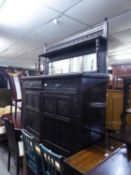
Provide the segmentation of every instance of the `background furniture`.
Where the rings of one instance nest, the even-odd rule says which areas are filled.
[[[7,76],[5,69],[1,67],[0,68],[0,88],[7,88],[7,77],[6,74]]]
[[[11,93],[12,103],[15,107],[15,120],[17,116],[17,112],[18,108],[21,109],[22,107],[22,96],[21,83],[19,78],[20,77],[16,75],[12,75],[8,73],[8,77],[9,85]]]
[[[119,64],[111,65],[112,69],[112,73],[111,71],[112,77],[111,86],[109,86],[113,89],[123,89],[123,77],[131,77],[131,65],[130,63],[128,64]]]
[[[124,93],[123,98],[123,110],[121,114],[121,126],[122,130],[125,130],[127,125],[127,119],[126,118],[129,113],[131,116],[131,107],[129,103],[130,93],[131,81],[131,77],[124,77],[123,80],[124,85],[123,92]]]
[[[131,103],[131,94],[130,92],[131,78],[124,76],[126,77],[122,77],[124,86],[123,85],[123,90],[108,90],[107,107],[107,124],[108,130],[111,137],[122,141],[128,144],[129,145],[131,145],[131,116],[130,118],[131,112],[131,107],[130,109]],[[114,128],[114,126],[117,130],[115,132]],[[112,131],[114,130],[114,132]],[[113,130],[112,129],[113,127]]]
[[[123,90],[109,89],[107,91],[107,99],[106,106],[107,104],[106,111],[106,125],[109,129],[110,127],[112,128],[116,128],[120,129],[121,121],[120,115],[121,115],[123,108]]]

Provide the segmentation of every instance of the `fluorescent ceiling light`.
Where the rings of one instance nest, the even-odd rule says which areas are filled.
[[[10,43],[9,42],[9,41],[3,38],[0,38],[0,53],[4,52],[7,48],[8,49]]]
[[[114,58],[118,60],[123,60],[130,59],[131,61],[131,52],[130,54],[126,54],[115,56]]]
[[[3,6],[6,0],[0,0],[0,8]]]
[[[53,18],[53,23],[56,24],[58,24],[58,19],[56,17],[54,20]]]
[[[15,27],[22,26],[24,24],[26,24],[32,20],[35,14],[36,16],[39,10],[38,5],[39,7],[39,2],[35,0],[6,0],[6,1],[3,6],[0,10],[0,24],[3,25]]]
[[[131,49],[127,49],[126,51],[126,49],[122,51],[118,51],[111,53],[110,54],[111,57],[116,56],[128,54],[131,54]]]
[[[131,61],[131,44],[128,44],[128,45],[120,47],[116,49],[111,50],[107,53],[109,53],[109,57],[113,59],[120,60],[124,60],[122,61],[130,59]]]
[[[127,44],[129,45],[122,46],[114,49],[109,50],[108,53],[114,53],[124,51],[130,49],[131,49],[131,44]]]

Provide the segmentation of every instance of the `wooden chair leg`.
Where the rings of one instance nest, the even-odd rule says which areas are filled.
[[[10,162],[11,154],[9,150],[8,152],[8,163],[7,168],[9,172],[10,170]]]
[[[27,160],[25,155],[24,154],[23,161],[23,175],[28,175],[27,172]]]
[[[19,175],[20,161],[20,158],[18,156],[16,159],[16,175]]]
[[[17,116],[17,101],[15,101],[15,120]]]
[[[127,125],[126,117],[127,113],[126,112],[122,112],[120,118],[121,116],[121,129],[124,131]]]
[[[11,105],[11,119],[12,117],[12,111],[13,113],[12,107],[13,109],[12,103]]]

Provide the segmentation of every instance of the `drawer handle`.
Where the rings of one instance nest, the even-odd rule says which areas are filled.
[[[44,83],[44,86],[47,87],[47,83]]]
[[[61,87],[63,85],[61,84],[55,84],[54,86],[57,88]]]

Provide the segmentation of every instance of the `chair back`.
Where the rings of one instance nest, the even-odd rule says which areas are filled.
[[[47,148],[42,144],[40,144],[41,156],[42,160],[43,174],[44,175],[48,175],[46,174],[53,175],[62,175],[63,173],[63,161],[64,157],[61,155],[59,155],[55,153]]]
[[[20,81],[19,76],[15,75],[12,75],[8,74],[8,78],[9,84],[11,91],[12,100],[17,100],[20,99],[18,100],[22,99],[22,94],[21,85]]]
[[[36,140],[33,135],[26,130],[24,129],[22,129],[22,137],[24,145],[24,149],[27,163],[27,165],[33,173],[37,175],[41,175],[42,173],[42,168],[41,159],[39,155],[37,154],[36,149],[36,144],[37,146]]]
[[[6,129],[7,136],[8,146],[9,151],[15,154],[15,155],[19,155],[19,151],[17,139],[17,135],[16,135],[13,123],[11,122],[6,118],[3,119]]]
[[[17,116],[17,111],[18,107],[20,109],[22,109],[22,93],[20,80],[18,75],[16,74],[12,75],[14,74],[7,73],[8,80],[11,93],[12,102],[15,107],[15,120]]]

